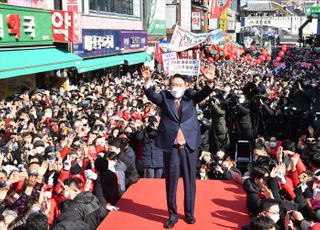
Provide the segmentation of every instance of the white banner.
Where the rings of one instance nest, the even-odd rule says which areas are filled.
[[[192,11],[192,30],[201,30],[201,12],[197,11]]]
[[[253,41],[253,39],[251,37],[247,36],[244,38],[244,42],[245,48],[249,49],[251,44]]]
[[[171,62],[169,66],[169,75],[171,76],[175,74],[178,74],[190,76],[195,76],[199,75],[200,71],[200,60],[188,59],[179,59]]]
[[[176,61],[177,59],[177,53],[175,52],[171,52],[173,53],[168,53],[162,54],[163,64],[164,71],[167,72],[169,71],[169,69],[171,62]]]
[[[217,45],[221,40],[222,42],[222,33],[220,29],[212,31],[213,32],[207,33],[194,33],[183,30],[181,27],[177,26],[172,37],[170,45],[170,49],[171,51],[180,52],[191,48],[195,46],[205,42],[208,45],[213,45],[211,44]]]
[[[191,0],[180,0],[181,12],[181,16],[180,23],[181,27],[185,29],[187,31],[191,31]]]

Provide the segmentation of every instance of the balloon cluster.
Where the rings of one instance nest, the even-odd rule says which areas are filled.
[[[280,63],[282,59],[285,55],[285,53],[288,57],[289,56],[291,55],[290,48],[289,46],[285,45],[283,45],[280,52],[279,51],[278,55],[275,60],[276,60],[277,63]]]
[[[269,51],[265,48],[263,48],[261,52],[261,55],[257,58],[253,58],[249,55],[245,56],[243,60],[244,62],[249,63],[250,63],[251,66],[254,66],[259,65],[265,62],[269,62],[271,61],[271,57]]]

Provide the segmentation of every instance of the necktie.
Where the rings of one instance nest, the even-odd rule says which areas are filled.
[[[185,143],[185,139],[182,131],[181,128],[179,128],[176,139],[176,143],[180,145],[186,144]],[[179,118],[180,120],[181,118],[181,114],[182,116],[181,109],[181,105],[180,100],[176,100],[176,108]]]

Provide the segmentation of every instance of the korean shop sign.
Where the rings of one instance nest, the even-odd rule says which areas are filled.
[[[52,22],[52,30],[54,42],[65,43],[71,42],[73,43],[77,43],[81,42],[82,37],[81,36],[82,31],[81,29],[80,14],[68,11],[53,10],[52,12],[51,10],[52,18],[51,16]]]
[[[147,48],[147,31],[120,31],[121,49],[122,52],[135,51],[143,50]]]
[[[98,57],[117,54],[120,53],[120,31],[116,30],[110,30],[90,29],[82,29],[82,43],[77,44],[73,44],[74,53],[79,56],[84,58],[93,57]]]
[[[50,11],[38,9],[31,8],[27,8],[4,5],[0,5],[0,47],[9,46],[17,46],[40,45],[45,45],[53,43],[52,37],[51,20],[51,16]]]

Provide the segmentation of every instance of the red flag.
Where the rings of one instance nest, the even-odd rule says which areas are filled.
[[[212,0],[211,2],[210,17],[211,19],[215,19],[220,17],[222,12],[223,12],[223,10],[227,8],[229,4],[230,0]]]
[[[162,54],[166,53],[165,52],[159,44],[156,44],[155,55],[155,59],[163,66]]]

